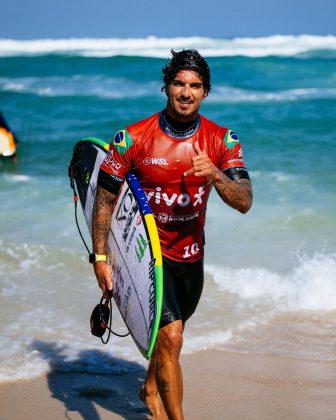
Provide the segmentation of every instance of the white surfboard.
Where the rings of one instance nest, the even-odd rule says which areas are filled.
[[[113,212],[108,240],[109,256],[108,260],[112,267],[114,287],[114,299],[129,331],[142,354],[149,360],[154,347],[161,316],[163,285],[162,258],[160,244],[155,221],[146,196],[139,182],[134,174],[128,173],[117,198]],[[92,212],[97,186],[97,178],[100,166],[109,147],[107,143],[95,138],[86,138],[77,143],[74,147],[73,157],[70,166],[72,174],[90,233],[92,229]]]

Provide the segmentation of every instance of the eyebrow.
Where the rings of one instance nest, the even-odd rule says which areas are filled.
[[[193,82],[189,84],[193,87],[202,87],[203,85],[203,83],[201,82]],[[174,84],[180,83],[184,85],[186,82],[181,81],[183,80],[178,79],[174,79],[173,78],[172,83],[176,83]]]

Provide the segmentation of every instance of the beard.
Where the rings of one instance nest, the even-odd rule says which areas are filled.
[[[169,101],[168,99],[167,108],[168,112],[174,120],[175,119],[181,122],[187,122],[191,121],[196,118],[197,114],[198,116],[199,107],[195,108],[194,106],[188,107],[188,109],[181,109],[181,107],[175,105],[177,105],[181,103],[177,99],[173,100]],[[191,103],[192,106],[195,103]]]

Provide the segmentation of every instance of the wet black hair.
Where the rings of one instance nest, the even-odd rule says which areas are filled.
[[[168,86],[174,79],[177,73],[181,70],[191,70],[196,72],[202,80],[203,82],[204,89],[209,93],[211,89],[210,70],[208,65],[205,59],[201,56],[197,50],[189,49],[178,52],[171,50],[172,57],[165,67],[162,68],[164,85],[162,86],[161,90],[167,92]]]

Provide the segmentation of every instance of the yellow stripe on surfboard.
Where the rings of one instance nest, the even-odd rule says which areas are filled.
[[[145,219],[152,245],[153,254],[156,259],[156,265],[161,267],[162,263],[162,258],[160,242],[156,226],[155,221],[153,214],[146,214],[144,217]]]

